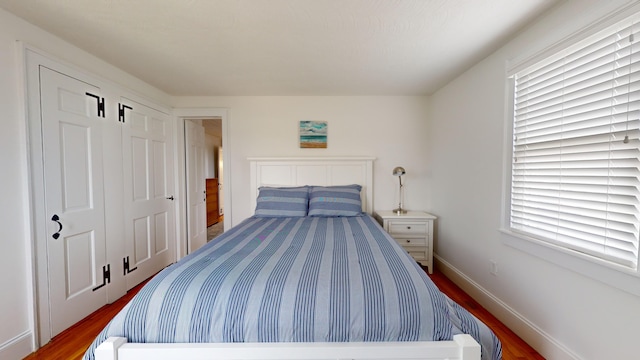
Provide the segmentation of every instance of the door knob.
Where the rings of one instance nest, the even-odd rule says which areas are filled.
[[[174,201],[172,200],[174,200],[174,196],[172,195],[168,197],[166,197],[166,199]]]

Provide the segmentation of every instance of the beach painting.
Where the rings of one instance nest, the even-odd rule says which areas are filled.
[[[327,148],[327,121],[305,121],[300,121],[299,129],[300,139],[300,148]]]

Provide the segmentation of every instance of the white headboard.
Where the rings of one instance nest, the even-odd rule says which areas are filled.
[[[287,158],[272,158],[248,157],[250,163],[251,189],[250,197],[252,211],[255,209],[259,186],[290,186],[313,185],[324,186],[358,184],[362,186],[361,192],[363,211],[372,214],[373,210],[373,161],[374,157],[303,157]]]

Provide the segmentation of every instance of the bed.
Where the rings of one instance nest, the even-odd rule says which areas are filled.
[[[501,343],[486,326],[439,291],[420,267],[380,226],[372,216],[372,158],[343,158],[267,159],[251,158],[251,205],[255,213],[200,249],[167,268],[151,279],[98,336],[85,354],[84,360],[169,359],[437,359],[492,360],[501,358]]]

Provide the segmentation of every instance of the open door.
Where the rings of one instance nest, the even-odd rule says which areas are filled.
[[[187,199],[188,204],[187,209],[187,231],[188,237],[187,252],[191,253],[207,243],[206,209],[206,190],[204,154],[205,150],[204,129],[202,125],[202,120],[185,120],[185,140]]]

